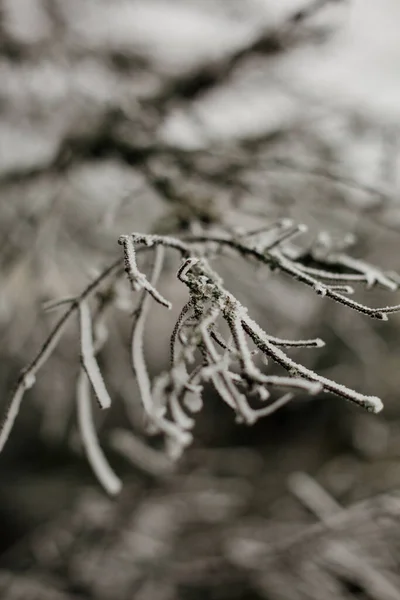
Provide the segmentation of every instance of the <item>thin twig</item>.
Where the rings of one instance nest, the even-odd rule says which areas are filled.
[[[68,309],[60,318],[43,344],[37,355],[27,367],[23,369],[18,379],[16,387],[8,403],[0,428],[0,453],[3,448],[9,436],[20,408],[25,392],[33,386],[35,382],[36,375],[41,368],[50,357],[57,345],[71,316],[78,310],[80,302],[84,301],[94,294],[101,285],[107,278],[121,270],[121,262],[119,258],[112,263],[94,280],[90,283],[76,300],[72,302]]]
[[[191,442],[191,434],[182,431],[180,427],[165,418],[155,406],[153,400],[150,378],[148,374],[144,355],[143,342],[144,330],[147,316],[150,309],[150,295],[145,294],[142,300],[138,317],[134,325],[132,337],[131,350],[131,354],[132,366],[137,379],[142,402],[145,412],[152,422],[168,435],[175,436],[184,446]],[[155,261],[151,278],[149,284],[153,290],[156,284],[162,269],[165,251],[163,245],[157,245],[155,255]],[[149,291],[147,287],[145,291]]]
[[[100,407],[100,408],[105,409],[109,408],[111,404],[111,399],[106,388],[102,375],[95,356],[90,309],[87,302],[84,300],[79,303],[80,326],[81,338],[81,358],[82,366],[85,371],[92,386]]]
[[[274,248],[264,254],[258,251],[258,249],[226,236],[209,234],[205,235],[188,236],[184,239],[188,243],[198,243],[213,242],[230,247],[244,256],[250,256],[267,265],[273,268],[277,268],[297,280],[311,287],[320,295],[328,297],[348,307],[380,320],[387,320],[387,313],[400,311],[400,305],[396,305],[380,308],[371,308],[355,301],[351,300],[345,296],[331,289],[310,275],[299,265],[293,260],[285,256],[283,252],[276,248]]]
[[[86,372],[82,369],[78,377],[77,389],[78,424],[84,449],[89,462],[97,478],[108,494],[113,496],[118,494],[122,488],[122,483],[110,466],[99,444],[96,430],[94,425],[94,421],[91,406],[89,379]]]
[[[288,371],[294,374],[301,375],[307,379],[321,384],[325,390],[332,392],[361,406],[371,412],[377,413],[381,411],[383,407],[382,401],[378,397],[372,396],[368,396],[361,394],[327,378],[319,375],[313,371],[289,358],[283,351],[279,349],[269,342],[262,329],[252,320],[249,318],[242,321],[244,329],[260,349]]]
[[[119,242],[123,245],[124,249],[125,270],[131,283],[133,290],[138,291],[144,289],[159,303],[169,309],[171,308],[171,303],[162,296],[153,285],[149,282],[144,274],[139,271],[136,260],[135,237],[133,236],[121,236]],[[152,246],[153,244],[148,241],[145,246]]]
[[[178,334],[186,315],[189,311],[191,309],[192,305],[191,301],[188,301],[183,307],[179,315],[174,327],[170,340],[170,360],[172,367],[175,363],[175,345]]]

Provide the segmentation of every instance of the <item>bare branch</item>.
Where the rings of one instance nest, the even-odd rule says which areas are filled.
[[[287,219],[249,232],[202,232],[179,239],[170,236],[133,234],[120,236],[119,243],[123,246],[125,269],[133,290],[143,290],[132,331],[131,350],[132,367],[137,379],[142,404],[150,426],[166,435],[167,444],[176,457],[192,440],[193,416],[203,405],[201,394],[204,382],[211,381],[222,400],[236,413],[237,418],[250,425],[273,412],[293,398],[291,392],[259,409],[252,408],[245,394],[256,397],[263,402],[270,399],[270,388],[280,388],[316,394],[322,391],[331,392],[355,403],[372,412],[379,412],[383,406],[379,398],[362,394],[318,374],[290,358],[281,348],[289,347],[320,348],[325,344],[320,338],[289,340],[268,334],[248,315],[247,310],[224,286],[221,278],[211,265],[210,260],[216,257],[223,248],[230,248],[244,258],[252,258],[271,269],[276,269],[313,288],[315,292],[371,317],[386,320],[388,313],[400,311],[400,305],[371,308],[346,297],[354,291],[350,283],[363,282],[370,286],[376,283],[391,290],[397,289],[400,280],[393,274],[383,274],[376,267],[333,251],[328,243],[314,256],[312,251],[302,252],[289,241],[306,229]],[[69,308],[59,320],[34,361],[22,372],[6,413],[0,435],[0,450],[7,439],[19,409],[24,394],[34,383],[36,373],[53,352],[71,315],[79,309],[81,338],[81,357],[86,376],[81,373],[78,383],[83,433],[90,442],[86,441],[87,452],[94,469],[108,490],[115,488],[109,475],[110,469],[98,445],[91,417],[87,387],[90,381],[102,409],[111,404],[95,355],[106,338],[94,340],[88,298],[100,288],[107,277],[122,273],[121,261],[116,261],[86,288],[79,297],[47,303],[49,310],[69,302]],[[170,303],[155,289],[163,267],[164,255],[167,248],[176,250],[183,259],[176,276],[188,287],[190,299],[183,307],[173,328],[170,341],[171,365],[169,370],[151,382],[145,361],[143,339],[152,298],[170,309]],[[288,371],[288,376],[269,375],[263,374],[252,359],[258,351]],[[138,268],[136,256],[138,251],[155,247],[155,260],[150,280]],[[228,326],[232,339],[227,343],[218,328],[223,320]],[[192,368],[198,354],[203,364]],[[250,350],[248,337],[256,346]],[[225,352],[218,353],[215,343]]]
[[[250,319],[242,320],[244,329],[260,349],[288,371],[294,374],[302,376],[310,380],[321,384],[324,389],[353,402],[361,406],[371,412],[377,413],[381,411],[383,407],[382,402],[378,397],[372,396],[367,396],[359,393],[318,374],[291,359],[282,351],[269,342],[263,331],[255,322]]]
[[[146,293],[143,297],[138,317],[134,325],[133,330],[131,348],[131,354],[132,366],[137,379],[143,407],[151,422],[167,434],[177,438],[183,445],[187,445],[191,440],[191,435],[186,432],[183,432],[181,428],[165,418],[159,408],[154,405],[150,379],[148,374],[144,356],[143,341],[144,330],[146,321],[150,307],[150,297]],[[160,274],[164,258],[164,248],[161,244],[156,247],[155,262],[149,286],[153,288]],[[145,288],[147,292],[149,288]]]
[[[111,407],[111,399],[106,388],[101,372],[96,359],[93,343],[93,336],[90,309],[86,301],[80,301],[79,306],[81,341],[81,358],[82,366],[85,371],[92,386],[100,407],[104,409]]]
[[[98,480],[109,495],[116,495],[122,490],[122,483],[110,466],[99,444],[92,413],[89,383],[89,379],[85,371],[81,370],[78,378],[77,389],[78,424],[82,442],[89,462]]]
[[[124,246],[125,270],[131,283],[132,288],[135,292],[144,289],[153,297],[155,301],[163,305],[170,310],[171,306],[171,303],[161,296],[161,295],[151,283],[147,279],[145,275],[139,271],[136,260],[135,241],[134,236],[122,236],[119,241]],[[148,246],[154,245],[149,241],[145,244]]]
[[[176,339],[178,335],[179,331],[186,316],[192,306],[190,301],[185,304],[180,313],[176,322],[171,336],[170,343],[170,357],[171,365],[175,365],[175,347]]]
[[[8,438],[19,410],[25,392],[34,385],[36,375],[41,368],[50,357],[58,343],[70,318],[79,307],[79,303],[87,299],[94,294],[106,279],[112,275],[116,275],[121,269],[119,258],[110,265],[94,280],[85,289],[82,293],[70,306],[64,314],[60,318],[44,343],[36,357],[33,360],[21,373],[14,391],[6,408],[5,415],[0,426],[0,453],[3,448]]]

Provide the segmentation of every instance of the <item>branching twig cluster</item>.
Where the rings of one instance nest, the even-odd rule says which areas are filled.
[[[131,360],[148,426],[149,431],[164,434],[170,454],[177,457],[192,440],[195,415],[203,406],[202,393],[205,385],[211,384],[219,396],[234,412],[238,421],[250,425],[289,402],[297,391],[313,395],[323,392],[331,392],[375,413],[382,409],[380,398],[365,395],[320,375],[292,359],[285,350],[293,347],[320,348],[325,344],[321,339],[287,340],[268,334],[252,319],[247,310],[226,288],[211,262],[224,251],[234,252],[244,258],[285,274],[309,286],[317,293],[373,318],[385,320],[388,314],[400,310],[400,305],[373,309],[350,298],[356,284],[363,283],[368,287],[376,285],[392,290],[397,289],[399,281],[395,274],[388,274],[362,261],[349,257],[342,248],[336,248],[321,236],[317,244],[306,250],[294,245],[293,239],[305,231],[305,227],[285,219],[253,231],[202,231],[179,238],[157,235],[130,234],[121,236],[119,241],[124,253],[124,265],[132,290],[142,294],[134,319],[131,342]],[[111,265],[76,298],[68,299],[69,306],[31,364],[22,372],[3,421],[0,434],[0,449],[4,446],[12,427],[24,394],[34,383],[36,374],[53,352],[71,315],[78,312],[81,335],[81,369],[77,384],[78,418],[83,445],[95,473],[107,491],[114,495],[122,485],[109,466],[98,443],[91,410],[90,386],[102,409],[108,408],[111,403],[96,357],[106,339],[104,333],[105,307],[113,304],[114,297],[110,290],[105,303],[103,290],[106,280],[111,291],[123,274],[123,265],[119,259]],[[172,306],[156,288],[162,269],[166,249],[176,250],[181,256],[182,262],[176,277],[188,288],[189,296],[172,330],[170,346],[171,364],[169,369],[151,381],[146,365],[143,343],[147,317],[153,300],[167,308]],[[138,267],[137,251],[154,250],[154,264],[151,276],[147,277]],[[265,374],[258,365],[256,355],[264,355],[264,361],[276,363],[286,371],[285,375]],[[91,310],[90,297],[97,301],[96,309]],[[66,302],[53,303],[52,308],[57,308]],[[273,395],[274,390],[281,390],[283,394]]]

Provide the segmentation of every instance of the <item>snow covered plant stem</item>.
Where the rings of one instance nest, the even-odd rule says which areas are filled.
[[[141,294],[133,320],[131,343],[131,363],[149,431],[163,434],[169,455],[176,457],[191,443],[196,414],[203,406],[202,392],[206,383],[211,384],[223,402],[231,408],[239,422],[250,425],[289,402],[298,391],[313,395],[325,392],[334,393],[374,413],[382,409],[381,399],[361,393],[320,375],[292,359],[286,352],[294,347],[319,348],[325,344],[320,338],[298,340],[282,339],[268,333],[258,325],[234,295],[226,289],[213,264],[220,254],[227,251],[235,253],[270,270],[282,273],[311,288],[318,294],[374,319],[386,320],[389,313],[400,311],[400,305],[372,308],[350,298],[355,291],[354,286],[363,283],[369,288],[376,285],[394,292],[398,287],[398,275],[385,273],[376,267],[350,257],[327,243],[323,255],[314,248],[303,250],[292,242],[306,228],[286,219],[252,231],[234,232],[222,229],[209,229],[180,237],[134,233],[120,236],[119,242],[124,255],[106,268],[78,297],[54,302],[49,308],[68,306],[34,359],[21,373],[6,410],[0,430],[0,451],[8,438],[25,392],[34,385],[36,374],[51,355],[72,315],[79,315],[81,368],[77,384],[78,419],[83,447],[96,476],[109,494],[117,494],[122,484],[110,467],[98,441],[91,408],[91,389],[101,409],[107,409],[112,404],[96,357],[107,339],[107,309],[118,304],[118,291],[125,272],[132,292]],[[148,315],[154,301],[169,310],[171,304],[157,289],[166,251],[174,251],[180,254],[182,262],[176,277],[188,288],[189,300],[183,307],[175,324],[171,325],[170,368],[151,380],[146,364],[143,341]],[[276,363],[286,371],[285,375],[265,374],[256,363],[257,355],[264,355],[266,362]],[[153,272],[148,276],[139,269],[138,254],[154,252]],[[140,464],[154,464],[154,449],[147,462],[141,445]]]

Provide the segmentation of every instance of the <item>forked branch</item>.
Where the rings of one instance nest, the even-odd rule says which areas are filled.
[[[224,249],[285,275],[310,287],[318,294],[375,319],[386,320],[389,314],[400,310],[400,305],[372,308],[350,298],[358,284],[363,283],[368,287],[378,285],[392,291],[399,287],[399,275],[381,272],[376,266],[348,256],[341,250],[328,247],[304,251],[292,243],[306,228],[287,219],[251,231],[231,232],[223,230],[202,232],[182,238],[134,233],[120,237],[119,242],[123,249],[124,260],[117,259],[77,297],[49,303],[48,309],[56,309],[65,304],[69,307],[58,321],[36,357],[21,374],[6,411],[0,432],[0,451],[4,445],[12,428],[25,392],[34,384],[37,373],[54,351],[72,315],[79,312],[82,369],[79,376],[77,391],[79,424],[87,455],[98,478],[109,493],[114,494],[120,489],[120,482],[109,466],[99,446],[91,412],[90,383],[102,409],[112,404],[95,357],[100,347],[94,334],[88,300],[97,294],[106,280],[116,281],[125,269],[132,292],[141,294],[132,329],[131,348],[132,369],[137,380],[141,403],[150,429],[164,436],[172,455],[178,456],[192,440],[196,414],[203,406],[202,395],[207,384],[212,384],[222,401],[232,409],[238,420],[250,425],[260,418],[270,414],[293,399],[295,391],[313,395],[323,392],[334,393],[376,414],[383,408],[379,398],[361,393],[320,375],[292,359],[284,349],[297,348],[321,348],[325,343],[319,338],[297,340],[283,339],[266,332],[249,316],[248,311],[224,286],[223,281],[211,264]],[[152,381],[147,368],[143,342],[150,309],[153,301],[169,309],[172,305],[156,288],[163,269],[165,251],[169,249],[178,252],[183,260],[176,276],[187,288],[189,297],[172,329],[170,343],[171,367]],[[137,254],[146,251],[154,251],[154,264],[150,278],[138,267]],[[266,374],[260,368],[256,358],[263,354],[268,364],[275,362],[286,371],[286,375]],[[284,394],[273,397],[277,390]],[[225,339],[226,329],[230,339]]]

